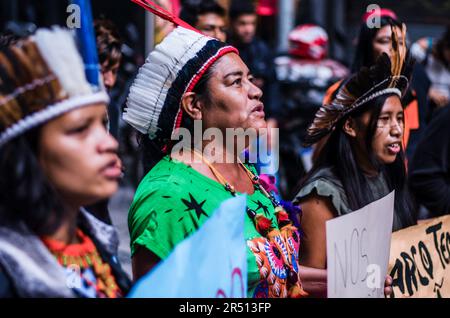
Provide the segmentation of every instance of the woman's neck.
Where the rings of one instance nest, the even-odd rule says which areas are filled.
[[[202,148],[198,147],[193,149],[184,149],[184,152],[176,153],[177,154],[172,153],[171,157],[187,164],[195,170],[208,177],[219,182],[221,182],[220,178],[224,178],[228,182],[239,192],[253,193],[253,185],[245,171],[241,166],[239,158],[239,151],[226,149],[228,148],[223,145],[215,144],[213,142],[204,143]],[[219,179],[214,172],[213,169],[220,174]]]
[[[63,242],[66,244],[72,244],[79,243],[77,236],[77,218],[80,210],[79,206],[64,205],[64,211],[60,225],[58,229],[51,235],[48,237],[57,241]]]

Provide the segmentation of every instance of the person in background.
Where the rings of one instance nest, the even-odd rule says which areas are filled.
[[[94,21],[94,28],[96,40],[98,56],[103,82],[108,92],[110,92],[115,85],[122,57],[121,46],[122,48],[122,42],[117,29],[113,23],[109,20],[103,19],[98,19]],[[119,118],[120,110],[118,105],[112,104],[108,107],[109,123],[109,129],[112,135],[118,140]]]
[[[420,216],[423,218],[435,217],[450,214],[450,108],[446,107],[437,111],[430,122],[425,131],[423,137],[419,143],[415,154],[410,163],[409,178],[410,187],[418,203],[422,205],[428,209],[427,214]]]
[[[441,38],[434,43],[431,38],[420,39],[412,45],[411,50],[414,57],[425,66],[426,72],[431,82],[431,88],[429,89],[428,96],[431,103],[427,118],[429,120],[431,119],[433,111],[437,108],[446,107],[450,101],[450,26],[448,26],[446,31]]]
[[[218,39],[219,41],[226,42],[227,36],[226,31],[226,12],[224,8],[214,0],[204,0],[198,1],[188,0],[183,2],[181,11],[180,12],[180,18],[197,29],[205,35]]]
[[[82,60],[76,49],[75,42],[69,32],[61,29],[42,29],[30,38],[21,40],[16,44],[2,49],[0,59],[0,154],[0,297],[123,297],[130,287],[130,282],[117,260],[118,236],[113,227],[103,223],[85,210],[83,206],[110,197],[118,189],[118,179],[121,173],[118,167],[117,142],[106,130],[108,95],[103,90],[98,91],[87,82]]]
[[[231,2],[229,11],[230,29],[230,36],[229,43],[237,48],[240,52],[240,56],[249,69],[254,78],[253,80],[254,84],[264,91],[264,96],[263,100],[266,106],[266,111],[270,117],[273,108],[274,110],[277,104],[275,96],[275,91],[276,87],[272,84],[275,82],[275,75],[273,59],[273,54],[266,43],[256,37],[258,18],[253,2],[249,0],[235,0]]]
[[[121,50],[122,44],[118,31],[112,21],[102,18],[94,21],[94,28],[99,62],[104,85],[109,94],[110,94],[116,82],[119,69],[122,58],[122,54]],[[108,130],[113,137],[117,140],[119,140],[120,115],[121,105],[119,105],[112,99],[108,106]],[[107,224],[112,224],[112,222],[108,207],[109,199],[105,199],[85,207],[88,211]]]

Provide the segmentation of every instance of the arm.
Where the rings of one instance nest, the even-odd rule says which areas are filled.
[[[300,276],[302,283],[303,289],[308,293],[310,297],[319,298],[327,298],[327,269],[318,269],[302,266],[300,266],[299,271]],[[386,298],[392,294],[392,278],[388,275],[385,279],[384,293]]]
[[[303,289],[309,294],[309,297],[320,298],[327,298],[327,269],[319,269],[303,266],[299,266],[299,273]]]
[[[325,222],[330,219],[334,218],[334,208],[329,198],[311,194],[303,200],[300,203],[302,211],[301,228],[304,234],[301,241],[299,258],[301,265],[302,265],[319,269],[326,269],[326,231]]]
[[[152,252],[146,248],[141,246],[137,249],[136,253],[132,256],[132,263],[133,281],[135,282],[143,276],[148,272],[154,268],[161,259]]]

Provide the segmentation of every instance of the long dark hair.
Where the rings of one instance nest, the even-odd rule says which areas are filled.
[[[379,30],[387,25],[397,26],[401,28],[402,24],[401,22],[388,16],[382,16],[380,19],[380,28],[369,28],[366,22],[361,25],[361,26],[357,42],[357,46],[356,48],[352,66],[352,72],[356,72],[360,70],[362,66],[369,67],[375,62],[375,58],[373,55],[373,42]]]
[[[39,137],[39,127],[12,140],[0,148],[0,222],[3,224],[18,224],[22,222],[37,235],[51,235],[58,228],[62,219],[63,210],[61,202],[55,190],[40,167],[37,156],[38,152],[37,142]]]
[[[346,118],[342,118],[319,154],[311,170],[303,179],[300,184],[300,188],[304,186],[321,168],[331,168],[333,172],[339,179],[342,183],[345,191],[350,209],[354,211],[376,200],[366,180],[367,180],[362,170],[357,161],[352,148],[350,138],[342,129]],[[403,148],[394,162],[390,164],[382,164],[375,157],[372,147],[372,141],[374,137],[377,126],[377,121],[383,106],[387,98],[392,95],[387,94],[376,98],[360,109],[357,110],[350,115],[353,118],[357,119],[364,113],[370,111],[370,120],[367,128],[365,140],[365,145],[369,158],[370,163],[382,174],[387,182],[390,191],[395,190],[395,209],[396,213],[400,218],[402,228],[412,225],[416,223],[416,216],[413,203],[407,185],[407,176]]]
[[[146,174],[170,151],[170,145],[167,140],[163,140],[159,139],[151,140],[147,134],[138,134],[138,142],[141,152],[143,167]],[[203,100],[205,105],[209,105],[211,98],[208,88],[208,83],[214,70],[214,65],[213,65],[207,69],[207,70],[200,79],[193,89],[192,92],[196,93],[198,99]],[[194,121],[186,114],[182,116],[181,127],[188,129],[192,134]],[[166,147],[165,151],[162,150]]]
[[[434,48],[433,51],[434,56],[442,63],[448,68],[450,68],[450,65],[444,55],[444,51],[450,49],[450,25],[448,25],[445,34],[439,39]]]

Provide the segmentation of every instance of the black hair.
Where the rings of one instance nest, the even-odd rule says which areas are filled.
[[[95,32],[98,55],[100,64],[102,65],[106,62],[108,63],[107,68],[112,68],[115,64],[120,63],[122,56],[121,48],[122,44],[121,38],[117,29],[113,22],[105,18],[101,18],[94,21],[94,28]]]
[[[442,37],[437,42],[433,51],[434,56],[442,63],[448,68],[450,68],[450,64],[447,60],[444,55],[444,50],[449,49],[450,49],[450,25],[448,25],[446,31]]]
[[[397,156],[395,161],[390,164],[382,164],[375,157],[372,150],[372,142],[376,129],[377,121],[386,100],[389,96],[395,96],[397,95],[387,94],[376,98],[363,107],[353,112],[349,116],[342,118],[320,152],[310,172],[301,181],[299,188],[303,187],[321,168],[331,168],[333,172],[342,183],[345,191],[350,209],[355,211],[376,200],[367,182],[364,174],[356,159],[351,145],[350,138],[342,129],[346,119],[350,116],[357,119],[364,113],[370,111],[370,120],[367,129],[365,139],[365,145],[369,158],[370,163],[383,175],[388,185],[390,191],[395,190],[395,210],[400,219],[402,228],[416,224],[416,215],[414,205],[407,186],[407,176],[403,148]]]
[[[365,23],[362,24],[360,30],[359,35],[352,66],[352,72],[356,72],[360,70],[362,66],[369,67],[374,64],[375,58],[373,55],[373,42],[379,30],[387,25],[397,26],[401,28],[402,24],[401,22],[388,16],[382,16],[380,20],[380,28],[371,28]]]
[[[56,191],[48,180],[41,168],[38,161],[38,148],[39,128],[36,128],[4,144],[0,149],[0,222],[3,224],[18,224],[23,223],[31,230],[38,235],[51,235],[59,226],[64,212],[62,204]]]
[[[161,160],[170,149],[170,147],[165,140],[159,139],[151,140],[147,134],[138,134],[138,141],[141,151],[144,172],[147,173]],[[206,106],[210,104],[211,97],[209,93],[208,84],[214,69],[214,64],[208,68],[193,89],[192,92],[196,93],[197,98],[203,100]],[[183,115],[180,127],[188,129],[191,133],[193,132],[194,122],[192,118],[186,114]],[[164,147],[166,147],[166,151],[162,151]]]
[[[233,0],[230,6],[229,13],[229,17],[231,21],[233,21],[237,20],[240,16],[245,15],[256,14],[256,10],[252,1],[250,0]]]
[[[225,18],[226,12],[224,8],[214,0],[200,0],[202,1],[194,0],[189,1],[185,1],[182,6],[180,13],[180,18],[189,24],[195,27],[198,21],[198,17],[201,15],[212,13],[224,18]]]

